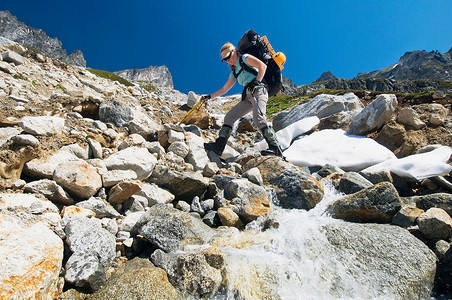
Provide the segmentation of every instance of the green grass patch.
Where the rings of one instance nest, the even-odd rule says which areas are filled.
[[[57,88],[63,91],[64,92],[67,90],[59,84],[57,84],[56,87]]]
[[[309,98],[309,96],[290,96],[281,94],[269,98],[267,104],[267,117],[270,118],[274,115],[280,112],[299,104],[304,100],[310,99]]]
[[[18,79],[19,79],[23,80],[28,81],[28,78],[26,77],[22,74],[18,72],[19,73],[14,74],[13,77],[13,78]]]
[[[100,77],[108,79],[114,81],[116,81],[127,86],[133,86],[133,84],[116,74],[111,72],[100,70],[88,68],[87,70],[92,73]]]
[[[148,83],[147,84],[142,87],[149,92],[159,92],[159,90],[156,85],[150,82]]]

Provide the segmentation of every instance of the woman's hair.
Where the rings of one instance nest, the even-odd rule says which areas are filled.
[[[222,46],[222,47],[220,51],[220,54],[223,58],[223,52],[228,51],[226,52],[230,52],[237,49],[235,47],[232,43],[228,42],[226,43]],[[235,71],[235,67],[232,65],[230,65],[230,70],[234,72]]]
[[[220,51],[220,55],[223,55],[221,54],[225,51],[231,52],[229,51],[235,50],[235,46],[232,43],[228,42],[227,43],[223,45]]]

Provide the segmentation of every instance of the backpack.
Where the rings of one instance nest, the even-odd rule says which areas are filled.
[[[280,54],[285,58],[284,54],[279,52],[275,54],[269,43],[265,36],[261,38],[254,30],[250,29],[243,35],[238,44],[237,50],[241,55],[246,54],[250,54],[262,61],[268,66],[265,74],[263,80],[267,87],[269,97],[274,96],[279,92],[283,91],[281,69],[283,68],[281,63],[281,67],[275,62],[274,57]],[[242,68],[248,72],[257,75],[256,70],[247,65],[240,56],[239,62]],[[236,74],[233,75],[237,77]]]

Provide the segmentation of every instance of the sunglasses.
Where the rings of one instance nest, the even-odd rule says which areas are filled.
[[[226,61],[230,59],[232,55],[232,52],[230,52],[229,55],[224,58],[223,57],[223,61]]]

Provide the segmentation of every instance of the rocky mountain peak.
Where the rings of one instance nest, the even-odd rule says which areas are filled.
[[[333,75],[334,74],[330,71],[325,71],[327,72],[323,72],[321,76],[317,79],[314,81],[313,82],[313,83],[326,81],[330,80],[337,79],[337,77]]]
[[[174,88],[172,77],[167,67],[163,65],[164,66],[150,66],[146,68],[140,69],[128,69],[120,71],[114,72],[118,75],[130,81],[142,82],[149,83],[154,83],[160,87],[164,87],[172,89]]]
[[[356,77],[373,78],[381,78],[401,80],[437,79],[439,80],[452,81],[452,49],[448,52],[443,54],[436,50],[429,52],[422,50],[407,52],[403,55],[397,63],[383,69],[365,73],[359,73]]]
[[[56,38],[49,37],[43,30],[30,27],[20,21],[8,11],[0,11],[0,35],[8,39],[19,43],[23,45],[29,46],[39,50],[51,57],[61,60],[66,63],[82,67],[86,67],[86,62],[82,53],[81,50],[76,50],[72,53],[68,55],[65,49],[62,48],[62,42]]]

